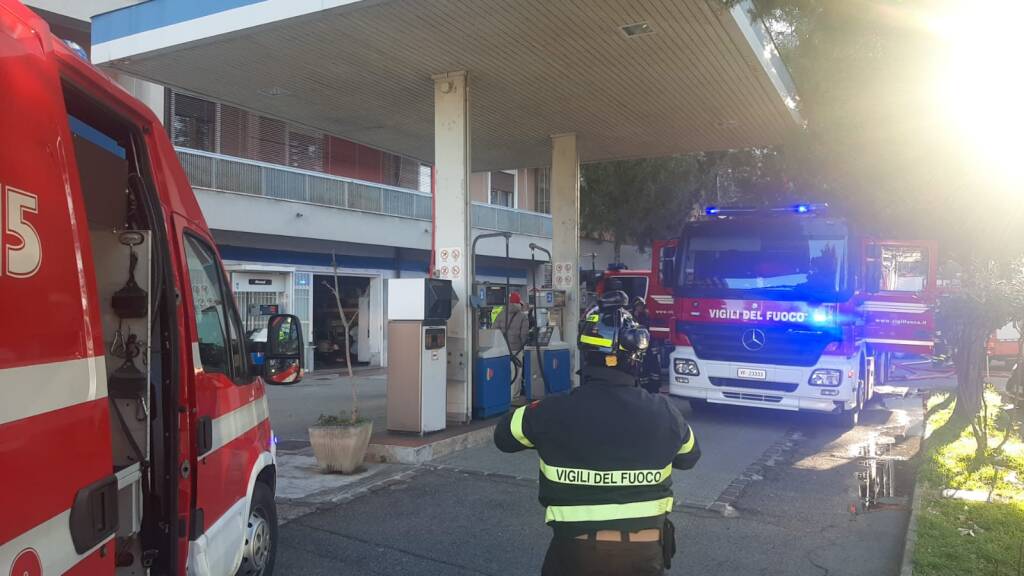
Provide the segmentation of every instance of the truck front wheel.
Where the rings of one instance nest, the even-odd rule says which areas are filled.
[[[855,427],[859,424],[859,418],[865,404],[865,386],[862,380],[858,385],[856,393],[856,400],[854,408],[850,410],[844,410],[835,416],[837,426],[844,429],[851,429]]]
[[[273,569],[276,556],[278,529],[275,503],[272,490],[264,482],[256,482],[254,489],[246,531],[242,563],[235,576],[269,576],[273,573]]]

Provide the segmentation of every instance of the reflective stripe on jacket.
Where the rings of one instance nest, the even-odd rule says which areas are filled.
[[[545,520],[559,534],[572,536],[599,529],[632,530],[661,527],[664,517],[674,506],[671,478],[673,468],[690,469],[701,455],[691,428],[666,397],[650,394],[634,385],[634,380],[625,373],[613,369],[588,367],[584,369],[584,384],[568,396],[552,396],[513,411],[496,426],[494,438],[499,449],[510,452],[533,448],[539,452],[539,500],[546,507]]]

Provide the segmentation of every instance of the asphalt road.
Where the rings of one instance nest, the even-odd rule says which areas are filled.
[[[908,515],[906,490],[911,482],[897,476],[896,497],[874,510],[858,511],[856,473],[864,469],[854,449],[882,427],[920,409],[920,398],[885,397],[868,411],[861,426],[845,432],[830,425],[827,418],[749,409],[722,409],[690,416],[687,402],[679,400],[700,439],[705,457],[692,472],[679,474],[675,489],[680,503],[672,514],[680,547],[671,574],[750,576],[778,575],[879,576],[897,574]],[[387,483],[351,501],[300,517],[280,527],[277,574],[415,575],[485,575],[504,576],[538,574],[550,534],[536,499],[536,460],[528,453],[508,456],[480,446],[415,469],[413,475],[399,482]],[[896,447],[899,454],[908,455],[916,451],[917,439],[909,438]],[[938,378],[925,386],[947,386],[950,382]],[[272,416],[281,409],[272,402]]]
[[[320,414],[337,414],[342,411],[349,412],[352,406],[352,387],[355,382],[359,399],[360,414],[374,421],[374,430],[383,430],[386,426],[386,374],[381,370],[357,371],[353,380],[331,372],[311,374],[298,383],[286,386],[274,385],[266,387],[273,432],[284,446],[308,442],[308,427],[315,422]]]

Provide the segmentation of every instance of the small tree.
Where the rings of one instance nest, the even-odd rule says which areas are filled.
[[[976,460],[980,463],[988,456],[988,407],[984,396],[985,386],[984,373],[986,358],[985,344],[990,334],[1008,322],[1021,317],[1024,306],[1024,271],[1021,261],[1001,264],[990,262],[973,262],[969,267],[960,290],[942,300],[939,307],[937,321],[944,337],[952,348],[957,380],[957,398],[953,418],[963,422],[970,422],[978,444]]]
[[[347,315],[342,305],[339,283],[339,276],[335,252],[332,253],[333,285],[325,281],[322,283],[327,289],[331,291],[335,299],[336,305],[345,331],[344,336],[344,345],[347,370],[352,386],[352,398],[351,421],[354,425],[359,419],[359,414],[357,384],[354,379],[350,349],[349,333],[352,324],[356,319],[358,315],[358,310],[353,312],[351,316]]]

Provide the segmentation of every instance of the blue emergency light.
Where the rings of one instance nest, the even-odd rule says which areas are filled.
[[[707,216],[712,217],[724,218],[730,216],[751,215],[755,214],[776,213],[794,213],[802,215],[821,212],[827,209],[829,205],[826,203],[802,203],[783,207],[761,207],[757,208],[747,207],[729,207],[707,206],[704,211]]]

